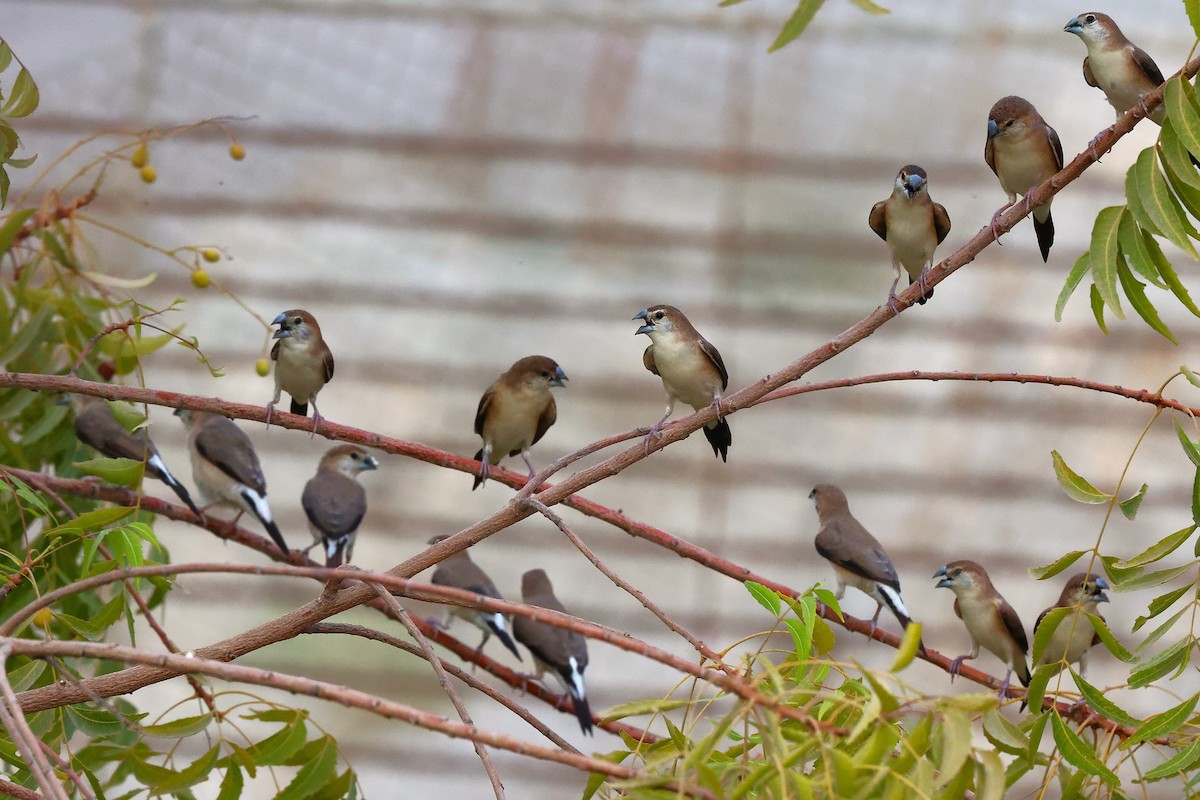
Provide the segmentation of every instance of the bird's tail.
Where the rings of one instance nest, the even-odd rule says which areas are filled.
[[[586,696],[582,672],[579,668],[574,657],[569,657],[567,666],[556,668],[560,681],[572,699],[575,713],[579,721],[584,734],[592,735],[593,725],[590,709]]]
[[[346,550],[349,540],[349,536],[342,536],[334,538],[326,538],[324,542],[326,555],[326,562],[325,566],[328,568],[335,568],[340,566],[344,563]]]
[[[877,595],[894,615],[906,630],[912,621],[898,591],[880,582],[877,586]],[[920,651],[924,656],[927,652],[922,639],[919,643]]]
[[[727,462],[727,452],[732,443],[731,430],[728,423],[725,419],[719,419],[710,426],[703,429],[705,437],[713,448],[715,456],[720,457],[723,462]]]
[[[290,409],[292,413],[302,416],[307,416],[308,403],[301,403],[292,398],[290,405]]]
[[[1019,679],[1023,686],[1028,687],[1031,680],[1031,672],[1028,663],[1022,655],[1021,659],[1014,667]]]
[[[147,460],[147,471],[154,477],[164,482],[191,511],[198,517],[202,517],[200,510],[194,503],[187,490],[168,470],[157,453]]]
[[[1052,216],[1048,207],[1044,207],[1046,208],[1045,220],[1039,220],[1036,212],[1041,209],[1035,209],[1033,224],[1037,238],[1040,251],[1044,262],[1048,262],[1048,255],[1054,240],[1054,235],[1055,231]]]
[[[516,645],[506,629],[504,616],[498,612],[486,617],[486,623],[489,629],[493,632],[506,648],[512,652],[520,661],[522,659]]]
[[[260,496],[249,488],[245,488],[242,493],[243,498],[285,556],[289,555],[289,549],[279,529],[273,520],[265,496]]]
[[[473,491],[481,486],[485,480],[485,477],[481,474],[475,476],[473,484]],[[483,450],[482,448],[475,454],[474,459],[482,463],[483,457]]]

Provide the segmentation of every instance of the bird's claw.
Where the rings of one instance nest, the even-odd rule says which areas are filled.
[[[951,676],[951,682],[959,675],[962,665],[968,657],[966,656],[958,656],[952,660],[949,666],[948,671]]]

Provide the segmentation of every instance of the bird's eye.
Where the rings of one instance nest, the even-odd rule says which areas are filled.
[[[302,323],[302,319],[298,317],[297,317],[293,319],[293,324],[295,325],[299,325]]]
[[[664,316],[664,312],[660,311],[654,314],[654,318],[657,320],[661,320]]]
[[[1010,119],[1005,122],[1005,127],[1010,129],[1015,122],[1015,120],[1014,119]]]
[[[351,457],[353,460],[357,460],[360,458],[360,454],[357,452],[351,452]]]
[[[1089,24],[1094,23],[1096,19],[1095,15],[1090,14],[1085,17],[1085,22]]]
[[[543,378],[548,379],[552,377],[550,373],[549,372],[544,370],[541,374]]]

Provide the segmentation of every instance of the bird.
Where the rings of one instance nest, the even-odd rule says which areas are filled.
[[[536,472],[529,455],[529,449],[540,440],[557,419],[556,401],[550,391],[551,387],[563,387],[568,378],[559,365],[552,359],[545,356],[535,355],[519,359],[486,390],[480,399],[475,418],[474,432],[482,437],[482,446],[473,457],[480,462],[480,472],[474,479],[473,490],[483,484],[489,476],[491,466],[497,464],[505,456],[521,455],[532,479]]]
[[[1025,630],[1016,611],[997,591],[984,568],[975,561],[960,560],[945,564],[934,573],[933,577],[942,579],[936,584],[936,588],[950,588],[956,595],[954,606],[955,613],[965,624],[973,645],[971,654],[957,656],[951,663],[949,671],[952,676],[957,675],[964,661],[978,657],[981,646],[999,657],[1009,668],[1000,690],[1001,695],[1007,691],[1014,669],[1023,685],[1028,686],[1031,678],[1027,660],[1028,642]]]
[[[65,402],[73,406],[75,413],[74,427],[78,439],[109,458],[125,458],[145,462],[145,473],[165,483],[198,518],[202,516],[200,509],[194,503],[187,489],[170,472],[146,430],[129,431],[117,420],[107,402],[100,398],[69,394],[63,396]]]
[[[492,580],[470,557],[466,549],[448,557],[439,563],[431,578],[433,584],[460,589],[491,598],[503,599]],[[445,619],[437,624],[440,629],[447,629],[454,617],[463,619],[481,630],[484,636],[476,650],[477,656],[494,633],[502,644],[520,660],[521,656],[508,630],[507,617],[502,613],[448,604]],[[449,537],[445,535],[439,535],[429,539],[428,544],[435,544]]]
[[[701,335],[678,308],[668,305],[653,305],[637,313],[632,319],[645,322],[634,333],[647,335],[652,342],[643,353],[643,363],[647,370],[661,378],[668,397],[665,413],[652,427],[645,440],[646,450],[673,412],[676,400],[681,400],[698,412],[711,405],[717,409],[717,419],[704,426],[704,434],[717,456],[725,463],[732,440],[729,424],[723,417],[720,402],[729,380],[727,370],[718,350]]]
[[[259,460],[247,435],[229,419],[210,413],[180,408],[175,411],[187,430],[194,482],[208,506],[221,505],[239,510],[234,525],[245,511],[249,511],[260,521],[285,556],[289,554],[288,546],[273,519],[267,500],[266,483]]]
[[[835,485],[825,483],[815,486],[809,495],[815,505],[821,529],[815,537],[815,546],[818,553],[833,565],[837,583],[836,597],[841,600],[847,586],[855,587],[877,601],[877,608],[871,620],[872,635],[883,607],[887,606],[906,629],[912,621],[900,596],[900,583],[893,564],[880,543],[850,512],[845,492]]]
[[[292,309],[281,313],[272,321],[272,325],[279,325],[272,338],[277,340],[269,355],[274,362],[275,394],[267,408],[268,425],[275,406],[281,400],[281,392],[286,391],[291,397],[290,409],[292,413],[306,417],[309,403],[313,405],[314,434],[322,419],[316,401],[317,394],[333,377],[335,364],[333,356],[322,335],[321,329],[315,318],[306,310]]]
[[[584,734],[592,735],[593,724],[585,690],[583,674],[588,664],[586,638],[579,633],[518,615],[513,622],[513,636],[530,651],[537,671],[532,680],[540,680],[546,671],[551,672],[572,699],[575,712]],[[522,599],[526,604],[568,613],[555,595],[550,580],[543,569],[534,569],[524,573],[521,581]]]
[[[1079,675],[1084,675],[1086,671],[1088,650],[1101,640],[1086,617],[1078,614],[1070,614],[1060,622],[1040,656],[1036,665],[1079,663]],[[1104,578],[1092,574],[1078,573],[1068,580],[1056,604],[1044,610],[1038,617],[1034,626],[1035,636],[1045,616],[1056,608],[1072,608],[1105,619],[1098,612],[1098,603],[1110,601],[1104,591],[1111,588]]]
[[[1082,63],[1083,76],[1087,85],[1101,89],[1118,116],[1138,105],[1145,112],[1144,98],[1164,82],[1163,75],[1151,56],[1128,40],[1110,16],[1097,12],[1084,12],[1071,19],[1063,30],[1079,37],[1085,45],[1088,53]],[[1160,105],[1146,115],[1161,126],[1166,109]]]
[[[989,113],[985,161],[995,174],[1008,197],[1008,203],[994,214],[991,222],[992,234],[998,238],[996,227],[1001,214],[1016,203],[1018,193],[1025,197],[1028,211],[1028,192],[1060,171],[1064,162],[1061,141],[1055,130],[1047,124],[1030,102],[1017,96],[1007,96],[996,102]],[[1032,209],[1034,228],[1043,260],[1047,261],[1054,238],[1054,227],[1051,212],[1051,199]]]
[[[869,227],[888,245],[891,252],[895,278],[889,291],[888,302],[891,309],[898,313],[896,305],[896,288],[901,276],[901,266],[909,274],[909,284],[918,283],[921,295],[916,302],[923,304],[933,296],[933,289],[925,289],[924,280],[926,267],[932,263],[935,249],[947,237],[952,223],[944,206],[932,201],[929,195],[927,173],[918,165],[907,165],[902,168],[896,177],[891,196],[873,205],[868,218]]]
[[[364,471],[378,468],[378,461],[363,448],[353,444],[343,444],[332,447],[320,459],[316,473],[305,485],[301,500],[315,544],[323,545],[326,567],[336,567],[349,562],[352,554],[356,532],[366,512],[366,492],[356,478]]]

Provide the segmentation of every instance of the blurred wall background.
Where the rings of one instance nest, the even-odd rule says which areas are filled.
[[[887,196],[900,165],[920,163],[954,223],[942,256],[970,238],[1006,199],[982,158],[988,107],[1006,93],[1028,97],[1059,132],[1069,159],[1114,118],[1110,106],[1079,74],[1084,46],[1061,27],[1082,9],[1069,2],[894,2],[891,16],[870,18],[847,3],[829,3],[800,41],[773,55],[765,51],[792,8],[781,0],[756,0],[725,10],[706,0],[459,0],[333,1],[8,0],[0,31],[40,83],[42,108],[19,128],[41,167],[83,136],[227,116],[249,156],[236,164],[213,132],[185,136],[151,148],[159,181],[147,187],[130,167],[112,167],[92,213],[160,245],[215,244],[231,255],[209,271],[259,315],[257,319],[214,290],[193,290],[186,272],[124,239],[93,234],[104,260],[123,276],[159,275],[138,297],[157,306],[188,298],[175,317],[227,374],[216,381],[183,348],[167,348],[145,364],[147,385],[250,402],[269,401],[273,385],[252,369],[269,344],[263,321],[292,306],[310,309],[321,322],[339,367],[320,404],[327,418],[470,455],[479,444],[470,427],[480,394],[514,359],[536,352],[556,358],[572,380],[558,395],[559,422],[533,453],[540,465],[607,434],[655,421],[663,408],[661,383],[643,370],[632,315],[653,302],[678,304],[725,356],[734,389],[782,367],[883,303],[892,275],[885,247],[865,224],[871,204]],[[806,395],[735,415],[729,464],[718,463],[697,435],[584,494],[799,588],[833,576],[811,547],[817,520],[806,495],[821,480],[843,485],[856,514],[890,549],[929,644],[952,655],[970,646],[945,593],[926,578],[947,559],[974,558],[986,565],[1028,625],[1057,597],[1062,580],[1034,583],[1025,570],[1097,540],[1104,509],[1073,504],[1054,484],[1050,449],[1102,487],[1113,487],[1152,410],[1120,399],[1049,387],[905,382]],[[1157,133],[1146,123],[1053,202],[1058,236],[1048,265],[1038,257],[1032,230],[1024,224],[875,336],[811,374],[813,380],[910,369],[1053,373],[1153,389],[1193,356],[1197,323],[1164,298],[1160,308],[1184,345],[1176,348],[1135,320],[1097,331],[1082,291],[1055,324],[1053,302],[1101,207],[1123,202],[1124,170]],[[382,570],[505,504],[511,491],[492,483],[472,494],[469,476],[389,456],[365,481],[371,504],[355,553],[358,564]],[[741,586],[572,513],[567,520],[608,563],[716,648],[770,624]],[[486,796],[488,786],[469,745],[326,706],[319,711],[374,796]],[[550,524],[534,519],[483,542],[472,554],[511,598],[525,568],[545,566],[569,609],[687,655],[648,613],[591,569]],[[364,642],[304,639],[253,654],[246,663],[313,674],[452,715],[426,665]],[[313,596],[313,584],[198,577],[181,580],[165,619],[183,646],[201,646],[279,614]],[[1152,487],[1137,521],[1111,520],[1104,548],[1125,557],[1187,523],[1192,472],[1168,423],[1159,422],[1132,463],[1126,494],[1147,481]],[[290,542],[308,542],[299,495],[327,441],[250,426],[269,478],[271,503]],[[1169,75],[1184,61],[1192,38],[1178,2],[1141,0],[1105,8]],[[618,651],[593,643],[588,680],[594,709],[668,693],[674,679]],[[575,797],[584,776],[496,754],[512,797]],[[159,530],[178,560],[257,559],[167,521]],[[155,436],[169,463],[188,474],[178,422],[154,409]],[[579,747],[602,752],[620,747],[606,732],[584,741],[573,718],[533,708]],[[505,712],[469,696],[477,724],[521,736],[537,736]],[[1108,618],[1125,635],[1150,596],[1116,595]],[[892,651],[847,635],[836,653],[886,667]],[[1122,684],[1126,671],[1102,653],[1091,664],[1097,685]],[[921,688],[944,690],[945,673],[917,664],[903,676]],[[143,706],[184,696],[178,682],[144,691]],[[1174,253],[1185,282],[1200,286],[1195,264]],[[873,603],[852,591],[847,611],[869,616]],[[1198,391],[1177,380],[1171,391],[1196,404]]]

